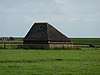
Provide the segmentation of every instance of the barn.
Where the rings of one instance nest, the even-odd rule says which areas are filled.
[[[24,48],[40,49],[63,49],[72,48],[73,47],[73,43],[72,43],[71,39],[70,39],[63,34],[51,25],[48,23],[34,23],[33,25],[23,40]]]

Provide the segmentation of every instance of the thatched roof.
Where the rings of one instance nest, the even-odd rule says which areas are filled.
[[[61,42],[70,42],[70,39],[56,29],[54,27],[47,23],[34,23],[34,24],[31,28],[28,33],[25,37],[24,40],[25,40],[29,41],[27,40],[31,41],[29,40],[36,41],[54,41],[58,42],[56,41]]]

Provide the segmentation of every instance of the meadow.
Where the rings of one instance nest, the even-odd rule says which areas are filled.
[[[71,38],[71,39],[75,44],[80,45],[88,45],[89,44],[100,45],[100,38]]]
[[[0,75],[100,75],[100,38],[71,38],[72,42],[73,40],[74,45],[78,45],[80,50],[40,50],[26,49],[22,49],[17,45],[22,44],[23,40],[22,39],[24,38],[16,38],[16,40],[12,41],[0,41]],[[94,44],[95,46],[95,48],[93,48],[89,47],[89,44]]]
[[[35,50],[27,49],[29,50],[21,49],[0,49],[0,75],[100,75],[100,50],[94,50],[96,49],[92,50]]]

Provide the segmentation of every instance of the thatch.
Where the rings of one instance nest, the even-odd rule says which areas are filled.
[[[52,26],[50,24],[46,23],[35,23],[29,31],[27,35],[25,36],[24,41],[27,41],[25,40],[30,41],[30,40],[33,41],[49,41],[62,42],[70,42],[70,39],[64,35]]]
[[[55,43],[60,43],[58,44],[65,43],[71,43],[71,40],[59,31],[55,28],[49,24],[47,23],[35,23],[31,28],[27,34],[24,39],[24,42],[22,42],[26,45],[27,44],[49,44],[50,42]]]

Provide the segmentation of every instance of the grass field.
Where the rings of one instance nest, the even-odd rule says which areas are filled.
[[[79,44],[84,45],[92,44],[96,45],[100,45],[100,38],[71,38],[72,41],[76,44],[81,45]]]
[[[100,50],[32,50],[16,49],[11,50],[9,49],[10,50],[4,49],[0,49],[0,75],[100,75]]]

